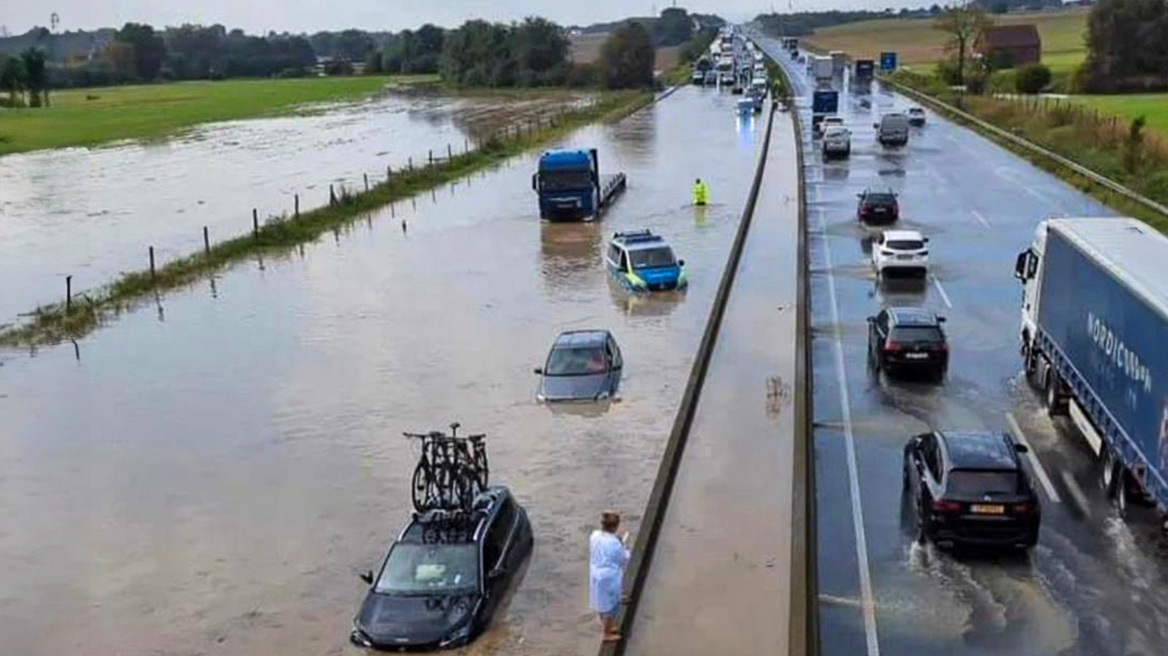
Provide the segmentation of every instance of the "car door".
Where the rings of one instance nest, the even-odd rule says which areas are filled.
[[[870,355],[875,363],[882,364],[882,350],[887,331],[888,319],[887,311],[881,311],[870,324],[869,329],[869,349]]]

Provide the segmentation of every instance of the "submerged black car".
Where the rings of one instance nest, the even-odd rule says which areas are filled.
[[[1007,434],[995,432],[934,432],[914,436],[904,447],[903,487],[914,509],[918,541],[932,540],[940,546],[982,545],[1028,549],[1037,543],[1041,515],[1039,500],[1018,455],[1027,449]]]
[[[526,513],[505,487],[491,486],[477,497],[470,513],[434,511],[416,515],[391,546],[378,572],[361,575],[371,586],[353,623],[350,639],[355,644],[370,648],[407,651],[449,648],[467,644],[484,630],[506,592],[517,582],[517,574],[532,551],[533,533]]]
[[[548,402],[571,401],[595,401],[604,400],[617,396],[623,365],[621,352],[613,336],[606,330],[563,331],[556,339],[550,351],[544,368],[534,369],[541,377],[536,399]]]

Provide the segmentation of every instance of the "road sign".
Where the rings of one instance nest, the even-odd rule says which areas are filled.
[[[896,52],[886,51],[881,53],[880,58],[880,69],[883,71],[895,71],[898,66],[898,56]]]

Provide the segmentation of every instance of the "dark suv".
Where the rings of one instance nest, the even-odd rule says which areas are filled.
[[[899,217],[899,208],[896,194],[890,190],[879,191],[871,189],[867,189],[858,195],[857,218],[860,222],[890,224],[896,222]]]
[[[350,641],[360,646],[380,649],[409,650],[457,647],[471,641],[486,627],[508,589],[515,584],[522,566],[533,550],[533,532],[526,513],[505,487],[491,486],[477,496],[470,512],[452,513],[436,510],[416,515],[391,546],[376,576],[371,570],[360,577],[371,586],[353,623]]]
[[[1029,549],[1037,542],[1041,516],[1040,502],[1018,457],[1028,449],[1008,435],[996,432],[932,432],[912,437],[904,448],[903,488],[915,512],[915,533],[919,542],[931,540],[939,546],[982,545]]]
[[[925,371],[939,382],[944,378],[948,367],[949,356],[947,338],[941,326],[945,319],[926,309],[894,307],[885,309],[873,317],[868,317],[869,331],[869,362],[877,372],[882,370],[889,374],[912,371]]]

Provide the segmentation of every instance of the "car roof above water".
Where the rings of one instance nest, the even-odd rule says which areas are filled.
[[[491,486],[479,494],[475,501],[471,512],[457,515],[439,510],[433,510],[422,513],[416,513],[409,524],[399,537],[399,542],[418,544],[426,543],[459,544],[474,544],[476,535],[480,527],[493,511],[494,507],[510,496],[509,490],[502,486]]]
[[[609,335],[608,330],[579,330],[575,331],[566,331],[561,333],[556,339],[553,348],[579,348],[600,346],[604,346]]]
[[[942,432],[938,434],[945,443],[952,469],[1016,470],[1018,466],[1012,443],[1003,433],[988,431],[973,431],[969,432]]]

